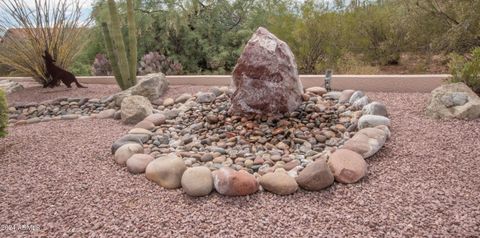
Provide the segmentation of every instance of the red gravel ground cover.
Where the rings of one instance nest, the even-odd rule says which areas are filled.
[[[388,107],[392,124],[392,137],[378,154],[368,159],[369,169],[368,176],[358,183],[350,185],[336,184],[321,192],[298,192],[289,196],[280,196],[265,192],[245,197],[225,197],[214,193],[204,198],[193,198],[183,194],[181,190],[166,190],[148,180],[142,175],[134,176],[115,164],[110,153],[111,143],[128,131],[129,127],[112,120],[93,120],[55,121],[48,123],[40,123],[10,128],[10,136],[0,140],[0,237],[36,235],[54,237],[71,235],[81,237],[114,237],[121,236],[144,237],[169,237],[216,236],[220,237],[255,236],[263,237],[278,236],[296,237],[305,236],[350,236],[367,237],[430,236],[463,237],[480,235],[480,138],[480,121],[435,121],[422,115],[430,94],[366,93],[373,99],[383,101]],[[14,225],[32,225],[35,231],[8,229]]]

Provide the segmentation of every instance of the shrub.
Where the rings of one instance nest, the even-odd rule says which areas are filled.
[[[91,71],[92,75],[99,76],[109,76],[113,74],[112,69],[112,67],[109,61],[105,55],[103,54],[97,54],[95,58],[94,62],[91,68]]]
[[[6,136],[7,132],[6,130],[8,121],[8,116],[7,105],[6,96],[5,92],[1,89],[0,90],[0,137],[2,137]]]
[[[454,53],[450,55],[449,69],[450,69],[452,75],[451,82],[463,82],[468,86],[476,93],[480,95],[480,46],[472,50],[471,57],[464,57]]]
[[[156,52],[151,52],[144,55],[139,63],[140,67],[139,67],[138,71],[140,75],[144,75],[152,73],[161,72],[167,75],[176,75],[181,74],[183,69],[182,65],[174,60]]]

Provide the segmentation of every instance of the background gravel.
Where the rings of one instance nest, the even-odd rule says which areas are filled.
[[[0,141],[0,225],[30,224],[39,226],[39,230],[33,232],[0,230],[1,237],[33,235],[61,236],[65,235],[110,237],[115,236],[158,237],[175,236],[219,236],[223,237],[246,236],[389,236],[480,236],[480,149],[480,121],[437,121],[426,118],[422,113],[430,94],[368,93],[370,97],[386,103],[392,120],[392,138],[379,153],[367,160],[370,169],[367,177],[357,184],[347,185],[336,184],[321,192],[300,192],[284,197],[266,193],[259,193],[251,196],[234,198],[221,196],[215,193],[203,198],[192,198],[183,194],[181,190],[166,190],[146,180],[143,175],[134,176],[115,164],[108,150],[112,142],[128,131],[129,127],[112,120],[94,120],[54,121],[10,128],[10,135]]]

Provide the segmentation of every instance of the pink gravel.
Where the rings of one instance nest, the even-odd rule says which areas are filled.
[[[143,175],[134,176],[115,164],[110,153],[110,146],[113,141],[128,131],[129,127],[112,120],[90,120],[58,121],[21,126],[10,128],[10,136],[0,140],[0,229],[0,237],[36,235],[54,237],[71,235],[81,237],[112,237],[123,236],[146,237],[177,237],[206,236],[229,237],[246,236],[250,237],[351,236],[365,237],[430,236],[463,237],[480,235],[480,152],[480,120],[470,121],[438,121],[426,118],[422,113],[430,94],[368,93],[370,97],[386,103],[392,120],[392,137],[381,151],[367,161],[369,168],[368,176],[356,184],[348,185],[336,184],[321,192],[298,192],[289,196],[279,196],[264,192],[245,197],[225,197],[215,193],[203,198],[192,198],[177,190],[166,190],[151,182],[147,181]],[[7,225],[24,225],[36,225],[37,231],[9,230]]]

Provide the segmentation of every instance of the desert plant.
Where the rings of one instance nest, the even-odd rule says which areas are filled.
[[[128,39],[128,55],[127,53],[125,43],[122,35],[118,10],[114,0],[107,0],[110,18],[110,24],[103,22],[102,28],[107,52],[117,83],[123,91],[124,90],[133,86],[136,84],[137,56],[137,50],[136,27],[134,13],[134,5],[133,0],[127,0],[127,17]]]
[[[91,71],[92,75],[99,76],[108,76],[112,75],[112,67],[109,61],[105,55],[100,53],[96,55],[94,62],[91,68]]]
[[[161,72],[167,75],[177,75],[182,73],[182,65],[174,60],[163,55],[157,52],[152,52],[145,54],[142,58],[139,63],[139,67],[138,71],[140,75],[145,75],[151,73]]]
[[[450,57],[449,67],[452,75],[451,82],[462,82],[469,86],[474,92],[480,95],[480,46],[472,50],[471,56],[467,57],[467,58],[462,56],[455,53],[451,54]]]
[[[51,80],[47,75],[42,55],[45,49],[48,49],[50,53],[56,61],[57,65],[63,68],[67,68],[72,65],[76,56],[87,42],[89,30],[87,28],[91,20],[83,17],[81,9],[82,9],[81,0],[35,0],[33,4],[26,0],[2,0],[0,3],[0,32],[4,32],[3,42],[0,45],[0,63],[11,67],[21,74],[30,75],[38,82],[45,85]]]
[[[7,105],[6,96],[5,92],[1,89],[0,90],[0,137],[2,137],[6,136],[7,132],[6,130],[8,121],[8,116]]]

